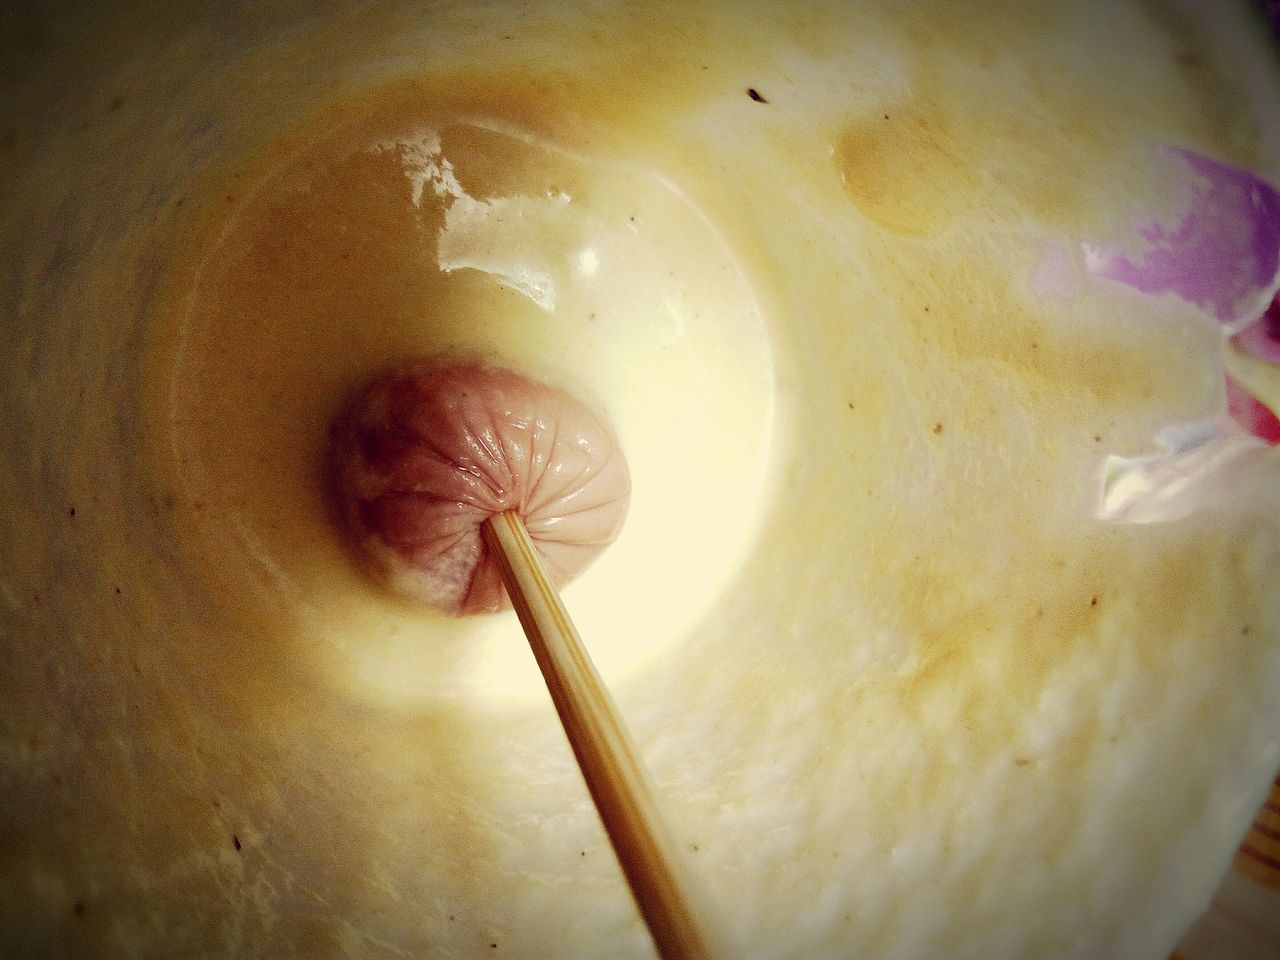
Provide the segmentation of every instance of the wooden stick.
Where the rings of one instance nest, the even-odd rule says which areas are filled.
[[[663,960],[706,960],[710,953],[692,916],[676,876],[678,856],[634,746],[557,593],[548,578],[522,520],[510,510],[487,519],[483,527],[485,539],[499,563],[505,586],[529,641],[587,785],[642,916]]]

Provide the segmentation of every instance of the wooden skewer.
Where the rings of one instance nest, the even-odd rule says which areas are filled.
[[[558,594],[548,578],[522,520],[510,510],[487,519],[483,526],[485,539],[499,563],[504,583],[529,641],[587,785],[642,916],[663,960],[706,960],[711,956],[676,877],[676,851],[634,746]]]

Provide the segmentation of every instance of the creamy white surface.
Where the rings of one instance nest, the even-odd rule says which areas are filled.
[[[357,91],[414,76],[459,116],[512,126],[590,167],[604,207],[633,191],[688,236],[639,238],[650,271],[690,266],[679,244],[737,271],[728,279],[689,277],[690,296],[741,298],[753,375],[707,376],[703,416],[753,445],[740,541],[662,542],[699,504],[676,497],[682,462],[734,463],[701,447],[704,423],[670,437],[671,409],[731,320],[700,342],[670,326],[674,361],[640,318],[574,354],[573,369],[615,421],[637,483],[664,492],[570,599],[588,640],[634,629],[654,647],[614,663],[615,693],[654,772],[733,957],[1162,957],[1205,903],[1280,759],[1280,532],[1275,518],[1234,500],[1171,523],[1120,527],[1095,519],[1104,456],[1148,452],[1161,426],[1212,416],[1222,404],[1218,332],[1192,309],[1102,285],[1038,299],[1030,283],[1045,240],[1108,235],[1135,195],[1153,204],[1143,166],[1155,142],[1182,142],[1280,179],[1276,97],[1248,100],[1232,79],[1243,50],[1204,50],[1165,31],[1194,29],[1159,5],[988,4],[976,10],[865,3],[801,12],[780,4],[593,10],[584,36],[581,10],[271,4],[253,13],[202,7],[40,14],[8,31],[17,83],[4,111],[0,294],[10,347],[0,358],[0,690],[3,696],[0,936],[6,952],[67,956],[647,956],[650,949],[549,707],[530,695],[531,662],[511,627],[468,646],[464,627],[432,646],[430,623],[384,604],[321,536],[306,494],[281,533],[263,509],[202,516],[172,411],[193,270],[290,145],[304,146]],[[521,697],[501,704],[478,682],[506,642]],[[269,388],[320,426],[339,397],[302,395],[293,379]],[[766,436],[715,408],[736,393],[772,419]],[[1273,489],[1280,470],[1273,451],[1249,459],[1245,488]],[[717,531],[734,526],[713,474],[705,501]],[[552,349],[531,337],[505,349],[539,367]],[[554,311],[530,300],[528,315],[554,323],[568,307],[559,287]],[[675,575],[700,554],[719,564],[702,579]],[[666,608],[649,583],[688,591]],[[284,564],[260,543],[301,545]],[[646,361],[675,386],[642,378]]]

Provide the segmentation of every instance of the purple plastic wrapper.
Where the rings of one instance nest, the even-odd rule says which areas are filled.
[[[1091,275],[1111,279],[1151,295],[1172,293],[1215,316],[1231,332],[1236,332],[1259,319],[1274,294],[1280,267],[1280,195],[1273,186],[1252,173],[1183,148],[1163,147],[1160,155],[1180,158],[1192,170],[1195,179],[1190,202],[1180,221],[1171,225],[1154,220],[1134,225],[1145,248],[1139,255],[1101,244],[1084,243],[1085,267]]]

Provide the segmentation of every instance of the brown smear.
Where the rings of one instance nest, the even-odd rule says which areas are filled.
[[[1072,35],[1052,7],[1000,2],[1001,15],[980,23],[957,5],[933,5],[902,27],[906,75],[902,96],[866,117],[852,118],[837,137],[835,160],[848,197],[866,217],[888,231],[903,236],[930,236],[945,230],[965,214],[1025,215],[1079,235],[1102,230],[1127,211],[1114,209],[1117,195],[1139,208],[1154,202],[1149,165],[1155,144],[1134,143],[1133,129],[1184,129],[1186,142],[1222,141],[1222,116],[1238,116],[1238,111],[1222,109],[1222,85],[1198,66],[1210,60],[1184,21],[1164,12],[1166,4],[1151,2],[1152,19],[1168,31],[1168,47],[1128,55],[1106,36]],[[1169,96],[1167,78],[1150,64],[1177,65],[1186,87],[1185,96]],[[1254,154],[1252,139],[1236,134],[1237,161],[1247,164]],[[1039,51],[1014,65],[1011,51]],[[1096,189],[1099,179],[1120,189]]]
[[[913,236],[927,236],[945,228],[957,206],[970,201],[978,186],[978,176],[962,145],[957,142],[948,120],[940,113],[917,107],[895,109],[890,116],[853,121],[843,133],[838,148],[841,179],[850,198],[865,216],[892,233]]]

